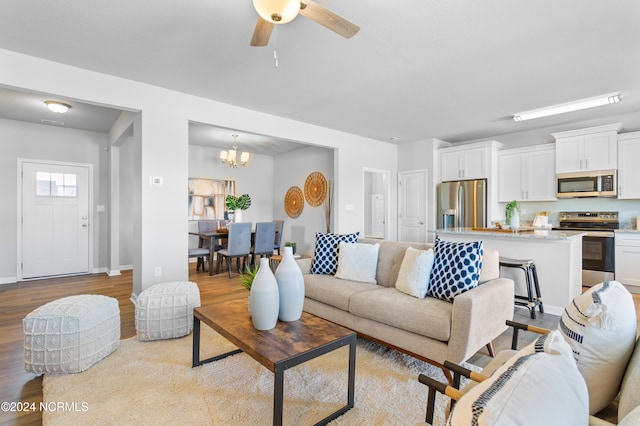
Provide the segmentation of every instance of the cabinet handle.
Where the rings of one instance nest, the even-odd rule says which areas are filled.
[[[583,168],[583,160],[581,159],[578,161],[580,162],[579,167],[580,170],[584,169]]]
[[[588,169],[588,159],[585,159],[585,169]]]

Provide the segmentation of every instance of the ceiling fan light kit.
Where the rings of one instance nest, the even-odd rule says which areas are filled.
[[[611,93],[604,95],[575,101],[538,109],[515,114],[513,116],[514,121],[522,121],[550,116],[570,112],[587,109],[591,108],[620,102],[620,93]]]
[[[253,0],[254,7],[260,16],[267,21],[276,24],[283,24],[291,21],[298,15],[300,8],[300,0]]]

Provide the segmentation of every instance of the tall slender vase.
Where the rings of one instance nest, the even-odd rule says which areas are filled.
[[[294,258],[292,247],[285,246],[282,260],[279,264],[275,274],[279,289],[280,306],[279,317],[280,321],[295,321],[301,318],[303,308],[305,292],[303,275],[301,270]]]
[[[249,303],[250,311],[254,327],[258,330],[269,330],[275,327],[278,319],[279,309],[279,294],[278,285],[275,277],[270,268],[270,260],[267,258],[260,258],[260,266],[252,284],[249,297]]]

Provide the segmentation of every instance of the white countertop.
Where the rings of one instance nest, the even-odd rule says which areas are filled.
[[[636,229],[617,229],[616,228],[615,233],[640,233],[640,230]]]
[[[434,232],[437,234],[472,235],[481,235],[493,237],[512,238],[537,239],[564,240],[575,238],[583,236],[586,233],[582,231],[559,231],[544,229],[536,229],[532,232],[502,232],[480,231],[469,228],[453,228],[449,229],[440,229],[429,232]]]

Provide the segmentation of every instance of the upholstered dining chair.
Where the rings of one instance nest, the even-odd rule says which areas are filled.
[[[274,242],[276,235],[276,222],[258,222],[256,225],[255,238],[251,250],[251,262],[254,267],[256,264],[256,259],[265,256],[270,258],[274,250]]]
[[[238,271],[241,271],[240,264],[240,258],[243,258],[243,265],[247,265],[251,252],[251,232],[252,222],[242,222],[240,223],[231,223],[229,226],[229,231],[227,243],[227,247],[219,250],[217,253],[217,264],[216,273],[219,273],[221,263],[225,258],[230,279],[232,275],[231,267],[231,259],[235,258],[237,262]]]
[[[198,232],[214,232],[223,227],[226,226],[226,221],[222,220],[199,220],[198,223]],[[222,240],[218,239],[214,240],[214,244],[213,251],[216,252],[227,246]],[[208,250],[204,257],[208,258],[209,252],[211,239],[207,238],[203,238],[201,248]],[[199,266],[203,260],[199,257],[198,259],[197,270],[199,270]],[[207,267],[211,267],[208,264]]]
[[[276,225],[276,232],[274,242],[273,250],[277,252],[278,255],[282,254],[281,253],[281,243],[282,239],[283,229],[284,220],[273,220],[273,221]]]

